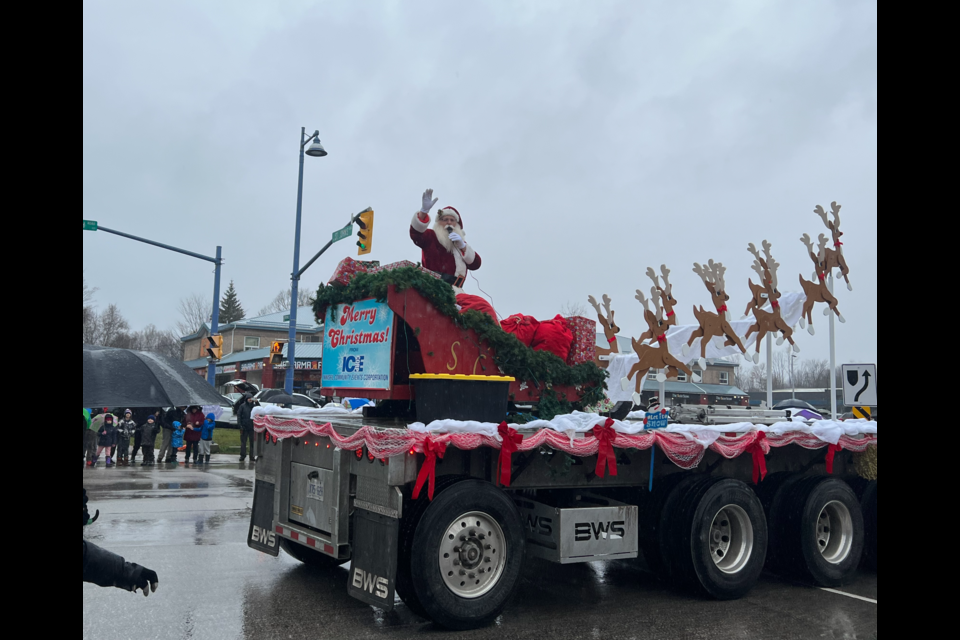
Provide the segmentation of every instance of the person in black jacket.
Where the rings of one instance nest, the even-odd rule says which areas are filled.
[[[241,449],[240,450],[240,462],[244,462],[247,455],[247,445],[249,440],[251,452],[251,459],[255,461],[255,455],[253,450],[254,434],[254,425],[252,415],[252,409],[258,405],[251,394],[245,393],[243,397],[243,401],[236,413],[240,430]]]
[[[174,429],[173,422],[185,423],[184,407],[175,407],[165,411],[160,419],[162,430],[162,435],[161,446],[156,459],[161,462],[176,463],[177,450],[171,446],[172,437]]]
[[[142,590],[145,597],[158,589],[159,579],[156,572],[140,565],[128,562],[122,557],[83,539],[83,582],[88,582],[103,587],[115,587],[131,591]],[[91,519],[87,507],[88,500],[86,490],[83,488],[83,526],[90,524],[97,518]]]

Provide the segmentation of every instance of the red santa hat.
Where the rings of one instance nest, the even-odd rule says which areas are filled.
[[[437,220],[438,220],[445,215],[454,215],[458,219],[459,225],[462,230],[463,226],[463,221],[461,216],[457,210],[453,206],[449,206],[440,209],[437,214]]]

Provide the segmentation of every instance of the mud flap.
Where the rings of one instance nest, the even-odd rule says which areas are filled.
[[[276,557],[279,553],[279,540],[273,526],[275,485],[261,480],[255,480],[254,497],[248,537],[248,547]]]
[[[353,536],[351,569],[349,573],[348,594],[361,601],[385,610],[392,610],[394,606],[399,530],[399,520],[358,509],[353,514]]]

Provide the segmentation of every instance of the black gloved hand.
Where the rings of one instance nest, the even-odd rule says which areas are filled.
[[[125,567],[125,573],[129,573],[122,582],[132,591],[142,590],[144,596],[148,596],[152,592],[157,592],[159,580],[157,573],[152,570],[135,563],[127,563]]]

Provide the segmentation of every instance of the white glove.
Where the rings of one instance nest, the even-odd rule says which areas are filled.
[[[466,245],[461,236],[454,232],[450,232],[449,235],[450,240],[454,242],[460,249],[464,249]]]
[[[420,211],[425,214],[429,214],[429,213],[432,208],[437,202],[439,198],[433,198],[433,189],[426,189],[423,194],[422,199],[422,205]]]

